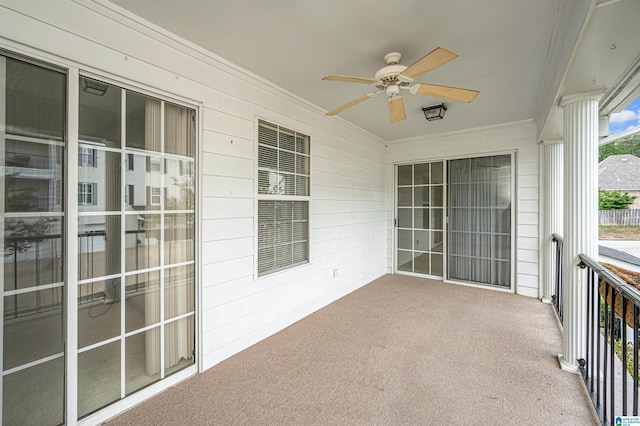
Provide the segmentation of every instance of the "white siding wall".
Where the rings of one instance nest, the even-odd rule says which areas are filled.
[[[390,177],[388,189],[390,194],[393,194],[393,163],[443,159],[464,156],[469,156],[512,151],[516,151],[516,195],[517,199],[516,222],[516,262],[516,280],[515,291],[520,294],[532,297],[539,297],[539,248],[538,159],[538,147],[536,141],[536,126],[529,121],[493,127],[396,142],[389,145],[388,152],[390,165],[387,170]],[[393,249],[392,232],[388,231],[389,240],[387,258],[390,264]],[[391,211],[394,203],[390,201]]]
[[[201,319],[203,368],[208,368],[389,271],[387,253],[389,231],[387,189],[388,175],[385,145],[378,139],[336,118],[326,118],[320,109],[192,45],[169,38],[163,33],[85,1],[39,0],[2,0],[0,7],[0,47],[95,73],[96,77],[107,76],[115,81],[197,102],[202,106],[202,124],[200,166],[201,246]],[[260,279],[254,279],[256,191],[256,153],[255,128],[256,116],[310,135],[312,143],[311,230],[311,264]],[[337,278],[333,278],[333,268],[338,268]]]

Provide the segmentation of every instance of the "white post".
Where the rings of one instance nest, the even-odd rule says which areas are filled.
[[[563,354],[558,355],[562,369],[573,372],[579,372],[579,359],[585,357],[587,279],[585,271],[579,268],[579,253],[597,258],[597,233],[598,219],[597,215],[598,155],[598,106],[602,93],[591,92],[562,97],[560,105],[563,109],[564,121],[564,207],[563,238],[564,242],[563,307]]]
[[[563,147],[561,139],[560,140],[544,141],[544,201],[544,233],[543,237],[544,251],[544,282],[542,296],[542,301],[546,303],[551,303],[555,290],[554,285],[556,274],[556,248],[552,240],[551,234],[555,233],[561,236],[563,235],[563,210],[564,206],[563,193],[563,186],[564,182],[563,173]]]

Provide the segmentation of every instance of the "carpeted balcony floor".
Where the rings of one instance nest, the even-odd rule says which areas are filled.
[[[271,337],[204,372],[172,388],[110,421],[110,425],[248,425],[364,424],[397,425],[517,424],[528,425],[595,425],[599,423],[580,377],[560,370],[556,356],[561,350],[561,335],[552,307],[538,300],[505,293],[397,275],[387,275],[324,308]]]

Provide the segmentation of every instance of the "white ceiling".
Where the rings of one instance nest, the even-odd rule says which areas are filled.
[[[444,100],[449,110],[442,121],[426,122],[421,107],[439,103],[441,99],[404,93],[407,120],[394,124],[390,122],[384,95],[378,96],[341,113],[341,117],[387,141],[393,141],[429,134],[448,132],[533,118],[550,44],[557,25],[560,0],[404,0],[393,2],[358,0],[232,0],[111,0],[116,4],[272,82],[328,111],[372,90],[369,86],[353,83],[322,81],[323,76],[333,74],[373,77],[374,72],[384,65],[383,58],[386,53],[397,51],[403,54],[402,64],[409,65],[438,46],[449,49],[459,54],[458,58],[420,77],[419,82],[480,90],[479,96],[470,104]],[[640,4],[638,0],[621,0],[628,3]]]

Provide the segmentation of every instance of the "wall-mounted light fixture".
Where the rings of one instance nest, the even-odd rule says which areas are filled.
[[[86,78],[81,78],[81,82],[82,90],[87,93],[93,94],[99,96],[103,96],[107,91],[109,86],[107,84]]]
[[[443,119],[445,113],[447,109],[444,104],[440,104],[427,107],[423,107],[422,110],[424,112],[426,120],[431,121]]]

